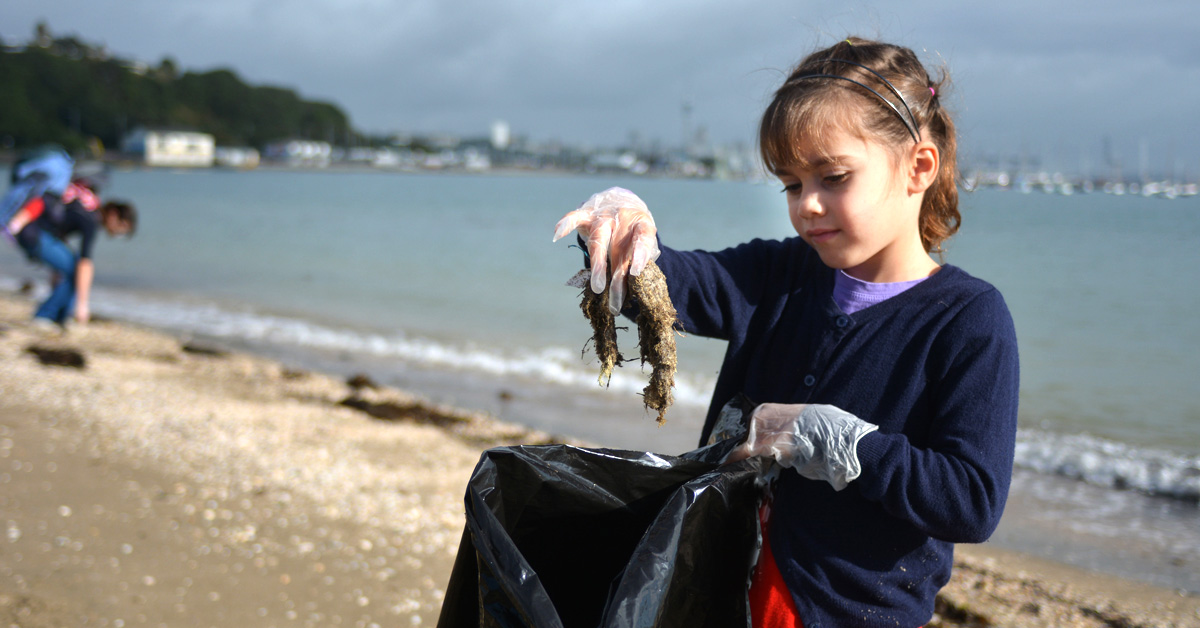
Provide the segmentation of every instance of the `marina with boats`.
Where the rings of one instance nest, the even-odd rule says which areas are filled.
[[[963,180],[964,186],[969,190],[984,188],[1007,189],[1026,194],[1036,192],[1065,195],[1100,193],[1121,196],[1127,195],[1171,199],[1200,195],[1200,182],[1178,181],[1170,178],[1162,180],[1136,180],[1130,181],[1119,178],[1095,178],[1080,176],[1072,176],[1059,172],[1048,172],[1044,171],[1014,174],[1004,170],[975,170],[966,174]]]

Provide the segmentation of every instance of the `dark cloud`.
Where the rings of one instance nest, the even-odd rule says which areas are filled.
[[[901,4],[775,0],[751,5],[717,1],[566,3],[544,0],[519,3],[368,0],[318,0],[283,2],[260,0],[132,0],[118,5],[72,0],[42,0],[37,3],[5,3],[0,9],[0,34],[6,41],[25,40],[41,18],[55,31],[106,43],[114,52],[153,63],[168,55],[186,69],[233,68],[250,81],[292,87],[308,97],[339,103],[366,130],[483,134],[494,119],[507,119],[516,132],[535,138],[613,145],[631,133],[675,143],[682,132],[682,104],[691,103],[693,124],[706,127],[714,141],[752,143],[756,117],[784,70],[809,51],[852,33],[913,46],[931,66],[946,63],[957,89],[947,98],[958,112],[968,152],[1038,152],[1077,162],[1082,151],[1097,152],[1104,137],[1119,149],[1134,151],[1148,143],[1155,151],[1175,145],[1175,159],[1193,162],[1200,171],[1200,153],[1188,154],[1199,138],[1190,121],[1200,102],[1200,41],[1193,35],[1200,4],[1178,0],[1150,3],[1012,1],[986,4],[928,0]]]

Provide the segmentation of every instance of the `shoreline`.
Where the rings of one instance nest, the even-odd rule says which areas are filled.
[[[179,337],[115,321],[99,321],[59,337],[39,334],[25,322],[33,306],[28,300],[6,294],[0,296],[0,495],[7,535],[0,542],[0,620],[23,626],[96,624],[271,625],[434,625],[463,526],[462,499],[468,477],[483,449],[503,444],[542,443],[561,439],[477,412],[437,405],[408,392],[388,387],[353,389],[342,379],[246,353],[214,351],[197,341],[188,351]],[[1187,626],[1200,624],[1200,597],[1103,575],[984,545],[960,546],[951,583],[942,591],[938,615],[929,625]],[[78,350],[86,362],[83,369],[39,364],[29,346]],[[374,418],[358,408],[396,409],[393,420]],[[352,408],[342,403],[355,396],[367,403]]]

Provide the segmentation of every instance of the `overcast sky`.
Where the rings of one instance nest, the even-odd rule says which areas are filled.
[[[186,71],[230,67],[251,83],[292,87],[304,97],[338,103],[361,131],[484,135],[494,120],[506,120],[516,135],[609,147],[624,142],[632,134],[677,145],[683,132],[682,104],[691,102],[693,127],[703,126],[715,142],[753,144],[753,131],[764,104],[786,70],[803,55],[852,33],[912,46],[929,66],[947,65],[956,86],[949,103],[957,112],[965,153],[1037,154],[1062,169],[1100,169],[1104,137],[1128,165],[1148,160],[1155,169],[1178,167],[1200,176],[1200,1],[1156,0],[1149,2],[1013,0],[984,3],[964,1],[855,2],[688,0],[566,2],[562,0],[497,1],[493,0],[40,0],[0,2],[0,37],[7,43],[27,42],[40,19],[55,33],[107,45],[114,54],[154,64],[169,55]]]

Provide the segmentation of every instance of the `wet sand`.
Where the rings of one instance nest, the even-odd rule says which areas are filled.
[[[18,296],[0,295],[0,563],[0,626],[434,626],[463,526],[462,491],[482,450],[502,444],[550,442],[550,436],[476,412],[428,404],[413,392],[384,388],[354,388],[341,378],[295,370],[282,363],[115,322],[96,322],[62,336],[37,330],[26,324],[33,305]],[[984,545],[960,547],[953,581],[943,592],[934,626],[1200,626],[1200,600],[1163,589],[1074,569]],[[83,367],[44,365],[29,347],[79,352]]]

